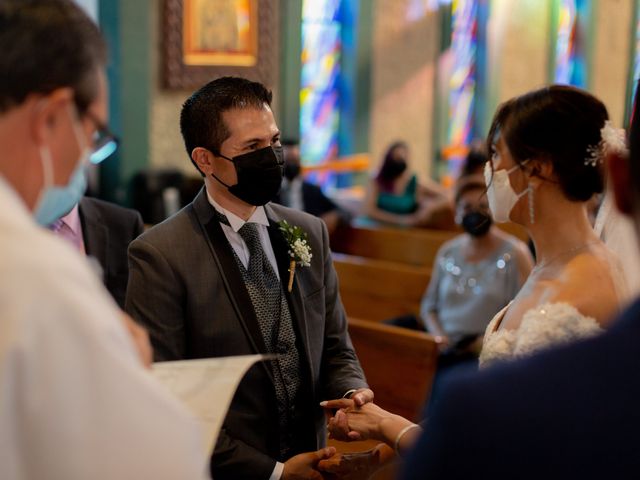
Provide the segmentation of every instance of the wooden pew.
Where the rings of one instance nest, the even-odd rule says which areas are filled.
[[[375,395],[375,403],[385,409],[415,421],[419,420],[430,391],[437,363],[438,345],[432,336],[425,333],[349,317],[349,332],[355,349],[369,384]]]
[[[348,316],[374,321],[380,321],[404,315],[419,313],[421,299],[428,285],[431,273],[429,268],[342,254],[334,253],[333,260],[338,276],[342,301]]]
[[[436,254],[441,245],[458,234],[460,232],[419,229],[403,229],[387,227],[362,227],[358,226],[346,228],[332,239],[332,250],[339,253],[354,255],[375,259],[424,267],[430,267],[433,263]]]
[[[375,225],[355,225],[340,230],[331,238],[331,247],[334,252],[424,267],[431,267],[438,251],[442,244],[460,234],[461,230],[452,231],[421,229],[406,229]],[[512,223],[498,224],[500,229],[520,239],[526,243],[529,237],[526,231],[522,226]]]

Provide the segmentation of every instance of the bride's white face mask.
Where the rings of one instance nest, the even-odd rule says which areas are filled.
[[[487,188],[487,194],[489,205],[494,221],[501,223],[505,223],[510,221],[510,215],[511,211],[520,198],[526,194],[531,187],[530,186],[519,194],[514,191],[509,179],[510,174],[520,168],[520,165],[516,165],[508,170],[503,169],[495,171],[492,170],[490,162],[486,162],[484,171],[485,181]]]

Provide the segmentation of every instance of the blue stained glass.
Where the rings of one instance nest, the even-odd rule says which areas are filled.
[[[340,66],[342,28],[340,14],[341,0],[305,0],[303,6],[302,39],[302,60],[300,106],[301,159],[305,165],[317,165],[336,158],[338,153],[338,134],[340,118],[340,102],[339,87],[341,71]]]
[[[305,160],[305,165],[316,165],[337,156],[339,114],[338,105],[339,98],[337,91],[327,93],[308,93],[305,102],[305,108],[301,110],[301,155]]]
[[[331,22],[339,19],[341,0],[304,0],[303,5],[303,11],[302,16],[303,22]]]
[[[587,70],[584,41],[581,27],[581,23],[585,23],[585,18],[589,4],[584,0],[561,0],[557,28],[557,40],[555,48],[556,55],[554,81],[558,83],[586,87]]]
[[[325,91],[336,89],[337,77],[339,73],[340,51],[340,38],[341,30],[340,25],[334,22],[327,25],[313,24],[302,26],[303,38],[303,61],[301,78],[302,88],[310,88],[314,90]]]

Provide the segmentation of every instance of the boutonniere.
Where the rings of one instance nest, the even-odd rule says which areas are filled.
[[[303,267],[309,267],[312,257],[311,248],[308,242],[308,234],[298,226],[292,226],[285,219],[278,223],[280,231],[282,232],[288,245],[288,253],[290,257],[288,292],[292,291],[294,277],[295,273],[296,265]]]

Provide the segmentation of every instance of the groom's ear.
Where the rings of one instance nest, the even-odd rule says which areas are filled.
[[[616,206],[623,214],[631,216],[634,212],[634,193],[630,179],[630,174],[628,160],[627,156],[616,153],[610,153],[606,159],[606,163],[614,195]]]

